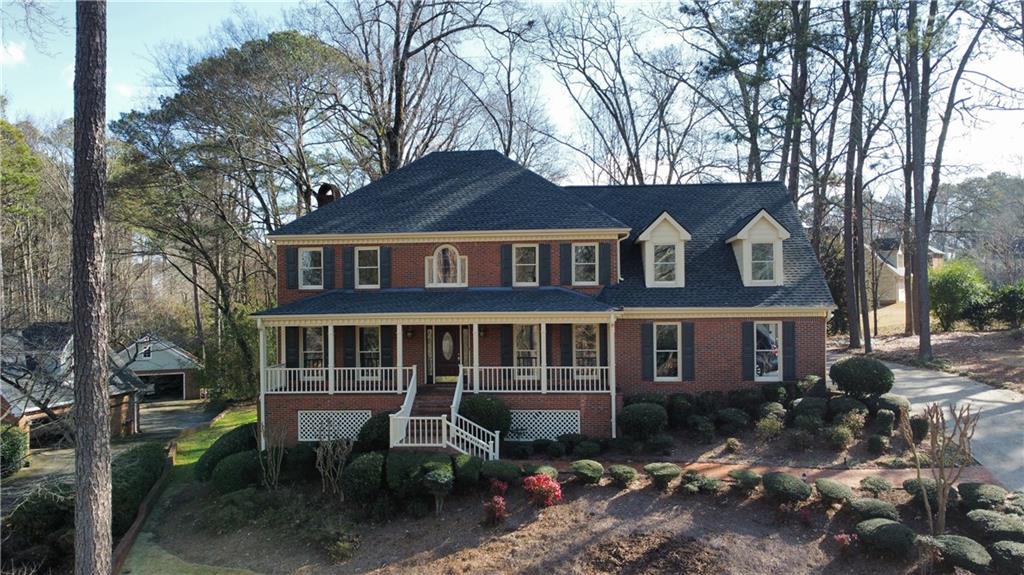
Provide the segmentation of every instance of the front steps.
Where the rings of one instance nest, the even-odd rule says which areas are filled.
[[[455,391],[455,385],[437,384],[425,385],[417,389],[417,393],[412,405],[411,415],[416,416],[431,416],[450,415]]]

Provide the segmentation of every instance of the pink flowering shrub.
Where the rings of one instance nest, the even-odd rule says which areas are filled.
[[[844,555],[848,553],[852,546],[854,546],[858,541],[858,534],[841,532],[833,535],[833,539],[839,547],[840,553]]]
[[[491,496],[504,496],[508,489],[508,483],[495,479],[491,479],[489,489]]]
[[[484,502],[484,514],[485,512],[484,524],[491,526],[495,526],[505,522],[507,515],[506,502],[504,497],[500,495],[493,495],[489,501]]]
[[[550,507],[560,502],[562,498],[561,487],[557,481],[546,475],[539,474],[527,477],[523,481],[523,485],[524,489],[528,494],[532,503],[541,507]]]

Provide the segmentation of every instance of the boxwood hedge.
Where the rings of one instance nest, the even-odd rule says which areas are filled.
[[[256,449],[256,423],[250,423],[231,430],[222,435],[203,453],[195,464],[194,471],[196,479],[203,481],[210,479],[214,469],[221,460],[230,455],[241,452]]]
[[[869,550],[904,559],[908,558],[911,554],[917,537],[913,530],[893,520],[881,518],[873,518],[858,523],[855,527],[855,531],[863,545]]]
[[[803,501],[809,499],[812,493],[812,487],[798,477],[788,474],[780,472],[769,472],[763,476],[762,481],[766,494],[768,497],[777,501],[786,503]]]

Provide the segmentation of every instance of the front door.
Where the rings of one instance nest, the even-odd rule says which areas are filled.
[[[457,381],[460,358],[460,326],[456,325],[435,326],[434,341],[434,365],[435,383],[453,383]]]

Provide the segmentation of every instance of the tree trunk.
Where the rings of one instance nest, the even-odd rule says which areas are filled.
[[[801,156],[803,114],[807,89],[808,71],[808,57],[810,6],[810,0],[792,0],[791,6],[796,36],[796,44],[794,52],[794,71],[792,79],[794,83],[791,89],[792,123],[791,145],[789,150],[790,156],[788,163],[789,174],[787,184],[791,199],[796,205],[799,195],[799,183]]]
[[[915,293],[919,339],[918,359],[922,361],[931,361],[933,357],[930,334],[930,300],[928,292],[928,243],[925,207],[924,180],[927,110],[927,91],[929,87],[927,80],[922,84],[918,68],[920,44],[916,2],[911,2],[908,11],[909,44],[907,69],[911,95],[912,123],[912,149],[914,210],[915,252],[918,256],[913,258]],[[922,67],[927,75],[929,62],[925,61]],[[927,44],[924,49],[929,50]]]
[[[844,262],[846,297],[849,331],[849,348],[861,348],[860,325],[860,297],[858,287],[864,286],[858,283],[860,277],[857,252],[860,248],[858,229],[859,223],[855,221],[858,215],[855,205],[854,185],[856,166],[856,156],[860,146],[862,121],[861,116],[862,92],[858,91],[859,80],[855,80],[855,85],[852,96],[848,143],[846,154],[844,177],[844,199],[843,203],[844,223],[843,231],[844,247]],[[855,67],[854,74],[858,63],[858,37],[849,4],[843,4],[844,27],[852,54],[849,60]]]
[[[106,301],[105,204],[107,170],[105,152],[106,0],[78,1],[76,8],[76,46],[74,92],[74,173],[72,257],[74,364],[74,415],[76,428],[75,469],[75,573],[79,575],[107,574],[111,572],[111,464],[108,386],[108,333]]]
[[[205,340],[203,330],[203,324],[199,292],[198,264],[192,260],[192,273],[193,277],[192,288],[192,297],[196,345],[200,352],[202,360],[205,362],[207,358]]]

